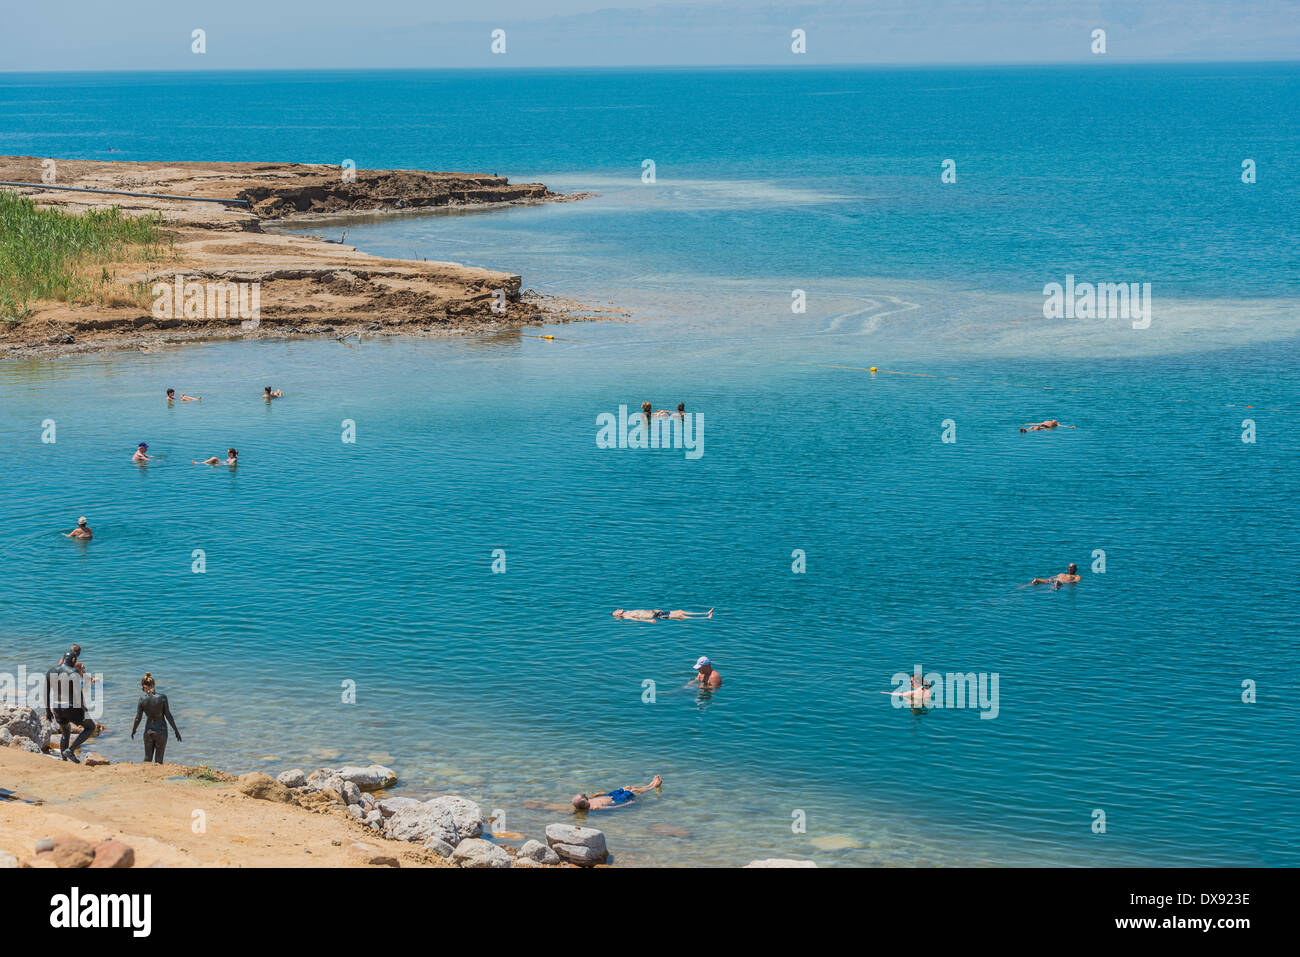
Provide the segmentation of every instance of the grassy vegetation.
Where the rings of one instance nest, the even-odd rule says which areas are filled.
[[[21,322],[31,311],[31,303],[39,301],[88,302],[118,299],[120,294],[106,290],[113,278],[105,264],[134,260],[155,261],[168,256],[172,241],[164,236],[160,216],[138,218],[123,216],[119,208],[72,213],[48,207],[38,207],[32,200],[11,191],[0,189],[0,321]]]

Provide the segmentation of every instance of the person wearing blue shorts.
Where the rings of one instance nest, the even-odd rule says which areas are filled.
[[[632,803],[636,796],[661,787],[663,778],[656,774],[648,785],[623,787],[601,794],[589,795],[584,793],[576,795],[571,802],[577,811],[588,811],[621,807]]]

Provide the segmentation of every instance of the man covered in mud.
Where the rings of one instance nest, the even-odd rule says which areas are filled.
[[[73,644],[54,667],[47,671],[45,678],[46,717],[61,731],[60,756],[62,760],[81,763],[75,752],[96,730],[96,723],[86,715],[83,687],[84,666],[78,660],[82,650],[78,644]],[[69,744],[70,728],[73,724],[80,726],[81,730],[75,741]]]

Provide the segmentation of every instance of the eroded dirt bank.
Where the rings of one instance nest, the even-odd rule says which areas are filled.
[[[469,329],[504,330],[525,324],[617,315],[568,302],[523,293],[521,276],[451,263],[390,259],[368,255],[341,243],[263,230],[263,223],[325,218],[344,222],[347,216],[387,211],[563,201],[582,197],[554,195],[542,184],[510,184],[505,177],[442,172],[345,170],[337,166],[277,163],[151,163],[54,160],[55,186],[247,200],[248,206],[30,188],[15,190],[39,203],[72,211],[118,207],[127,215],[160,215],[167,248],[147,260],[93,264],[98,287],[94,302],[35,302],[21,323],[0,322],[0,356],[43,356],[118,348],[154,349],[167,343],[198,339],[373,334],[433,335]],[[0,180],[38,184],[49,167],[38,157],[0,157]],[[230,302],[250,304],[256,289],[257,317],[230,306]],[[174,302],[160,304],[160,283],[174,286]]]

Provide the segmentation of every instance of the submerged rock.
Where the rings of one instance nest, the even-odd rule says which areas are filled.
[[[754,861],[746,865],[745,868],[817,868],[816,862],[810,860],[779,859],[764,859]]]

